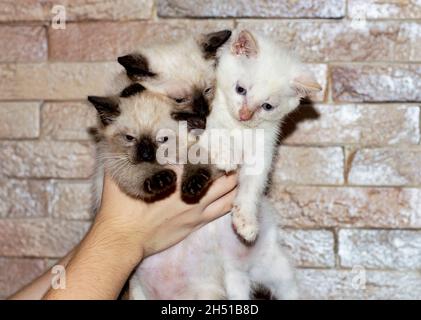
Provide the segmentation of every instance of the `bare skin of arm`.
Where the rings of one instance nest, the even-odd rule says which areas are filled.
[[[53,277],[52,271],[50,267],[44,274],[43,274],[33,281],[8,298],[10,300],[40,300],[46,293],[50,289]],[[75,248],[71,251],[56,264],[66,267],[68,263],[72,257],[75,250]]]
[[[14,295],[9,299],[88,299],[116,299],[133,269],[145,258],[166,249],[182,240],[191,233],[217,218],[227,213],[232,207],[232,202],[235,196],[237,180],[235,175],[221,177],[216,180],[205,196],[198,204],[190,205],[183,203],[180,199],[179,189],[171,196],[163,200],[149,204],[135,200],[122,193],[118,187],[109,177],[105,176],[102,204],[89,232],[77,247],[58,263],[66,267],[66,289],[51,289],[51,273],[47,272],[39,278]]]

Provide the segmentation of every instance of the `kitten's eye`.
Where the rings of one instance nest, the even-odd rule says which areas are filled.
[[[246,89],[238,85],[236,87],[236,92],[241,95],[246,95],[247,91]]]
[[[265,104],[262,104],[261,108],[266,111],[270,111],[274,109],[274,108],[271,104],[267,103],[263,103]]]
[[[211,87],[209,87],[204,90],[204,94],[208,95],[209,94],[212,92],[213,88]]]
[[[164,143],[168,141],[168,137],[166,136],[162,137],[157,138],[157,142],[160,143]]]
[[[132,142],[136,139],[132,136],[130,135],[125,135],[124,137],[126,141],[131,142]]]

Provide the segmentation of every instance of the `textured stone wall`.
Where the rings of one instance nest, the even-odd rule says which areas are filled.
[[[421,170],[420,123],[421,79],[421,3],[417,0],[218,0],[210,1],[176,0],[44,0],[0,0],[0,298],[5,297],[36,276],[79,241],[89,226],[89,178],[94,164],[92,149],[85,130],[94,120],[94,113],[83,101],[88,94],[102,94],[107,82],[104,71],[119,70],[114,58],[153,38],[174,39],[181,35],[235,27],[261,31],[278,39],[294,50],[310,65],[324,89],[311,106],[304,107],[289,118],[284,127],[284,138],[274,174],[271,197],[279,211],[282,241],[289,250],[298,268],[297,275],[304,297],[323,299],[421,298]],[[57,4],[65,5],[67,16],[66,29],[53,30],[51,7]]]

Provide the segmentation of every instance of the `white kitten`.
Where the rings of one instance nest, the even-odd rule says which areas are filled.
[[[220,49],[217,71],[217,85],[212,106],[212,112],[208,118],[205,134],[200,143],[204,148],[209,148],[207,139],[212,133],[212,129],[230,129],[232,134],[247,130],[263,130],[264,135],[263,144],[264,152],[255,154],[257,161],[261,166],[259,174],[247,174],[257,169],[248,164],[243,162],[239,174],[239,191],[232,211],[233,225],[238,235],[248,242],[254,242],[258,234],[257,209],[264,191],[273,159],[280,122],[283,117],[298,106],[300,99],[322,89],[311,73],[296,59],[274,42],[262,36],[254,35],[247,31],[243,30],[232,36],[230,42]],[[215,156],[218,169],[229,171],[236,169],[236,163],[232,163],[232,153],[240,160],[244,150],[224,145],[223,149],[230,151]],[[244,149],[253,149],[252,141],[244,139]]]

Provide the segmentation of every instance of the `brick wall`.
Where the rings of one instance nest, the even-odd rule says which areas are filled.
[[[298,52],[314,71],[324,88],[312,107],[306,107],[292,116],[285,125],[285,137],[273,178],[274,186],[271,197],[278,209],[284,230],[282,237],[298,267],[297,276],[307,298],[421,298],[421,151],[420,144],[421,58],[421,6],[419,1],[403,0],[284,0],[195,1],[191,0],[45,0],[0,1],[0,297],[5,297],[40,273],[81,239],[89,224],[89,176],[93,168],[92,147],[84,130],[95,118],[83,100],[87,94],[101,94],[106,84],[103,70],[115,70],[120,67],[114,62],[116,56],[127,52],[151,38],[175,38],[180,35],[237,26],[270,34]],[[64,4],[68,22],[64,31],[51,28],[51,7],[55,4]]]

